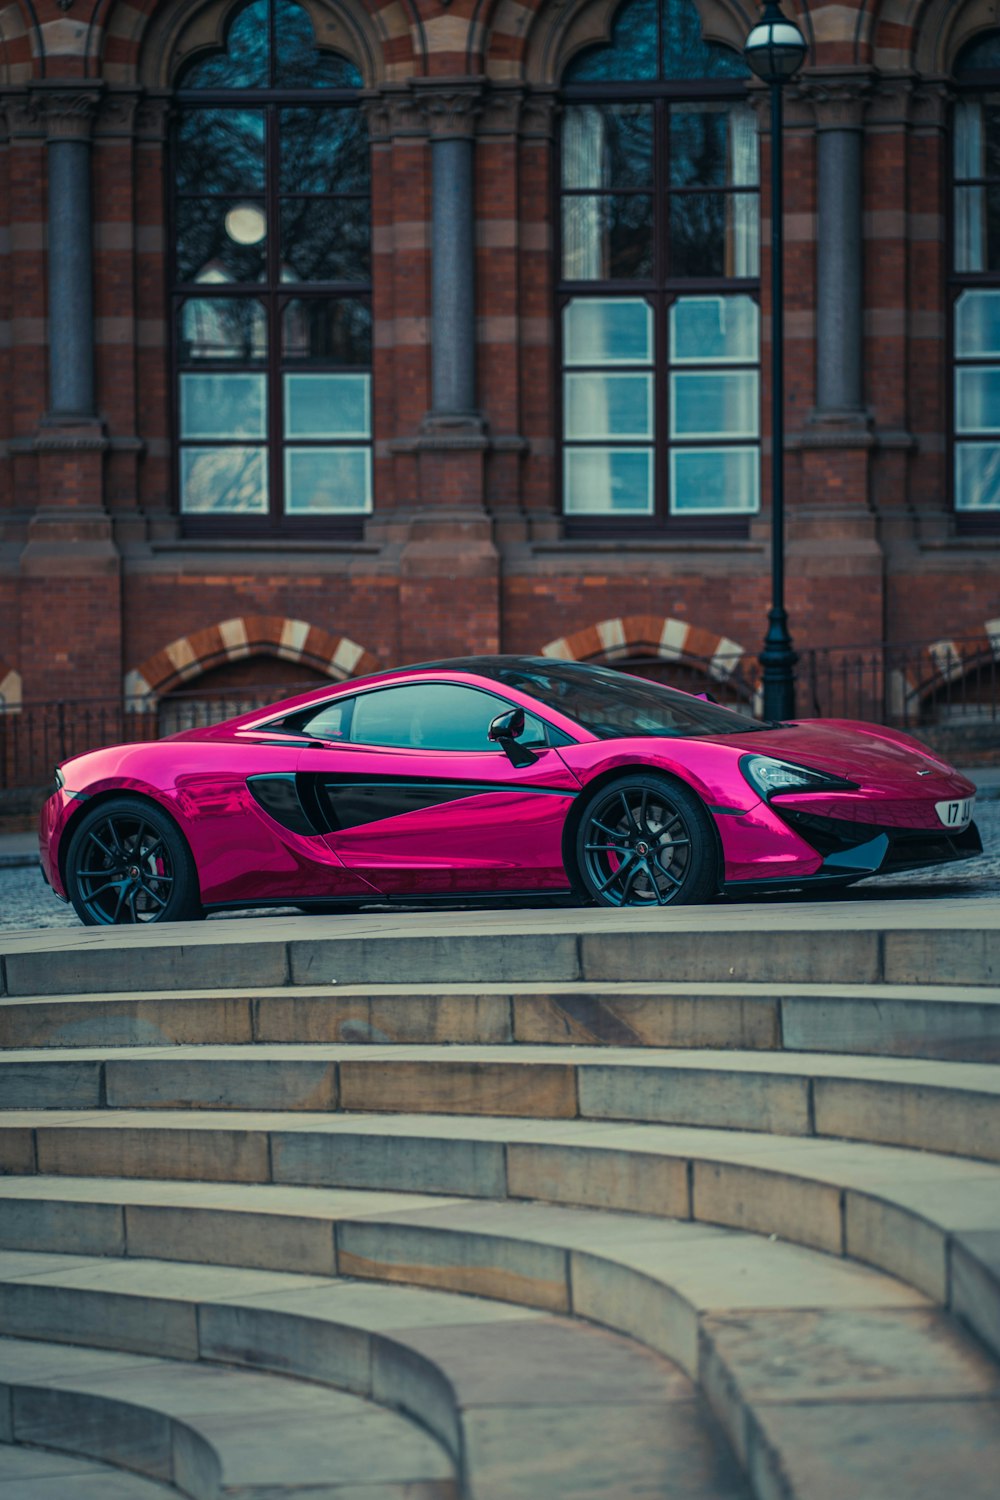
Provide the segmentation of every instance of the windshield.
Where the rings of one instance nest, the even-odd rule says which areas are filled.
[[[768,727],[747,716],[650,681],[634,678],[610,669],[577,663],[540,659],[536,661],[477,663],[480,673],[528,694],[571,719],[600,738],[618,738],[632,736],[685,737],[754,732]]]

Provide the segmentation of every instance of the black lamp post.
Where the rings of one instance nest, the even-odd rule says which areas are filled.
[[[768,627],[760,659],[763,670],[764,718],[781,721],[795,716],[794,666],[797,660],[792,644],[784,602],[784,506],[783,215],[782,167],[783,126],[782,87],[792,79],[804,61],[808,48],[799,27],[783,15],[778,0],[765,0],[763,17],[748,35],[743,52],[748,65],[770,88],[771,104],[772,384],[772,523],[771,542],[772,585]]]

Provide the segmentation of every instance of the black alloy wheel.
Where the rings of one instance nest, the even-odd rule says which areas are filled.
[[[185,840],[172,821],[155,807],[137,798],[123,798],[104,802],[85,815],[72,838],[67,856],[66,885],[73,906],[85,925],[127,925],[176,920],[191,920],[202,916],[194,861]]]
[[[656,774],[627,774],[602,787],[585,809],[578,828],[576,844],[577,870],[588,895],[599,904],[611,906],[659,906],[698,903],[710,899],[718,890],[716,844],[708,813],[699,798],[685,786]]]

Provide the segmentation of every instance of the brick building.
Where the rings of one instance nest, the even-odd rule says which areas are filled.
[[[739,53],[758,8],[746,0],[9,0],[0,11],[0,380],[0,690],[7,702],[133,695],[151,707],[176,689],[261,681],[293,664],[300,680],[469,650],[651,655],[694,667],[757,654],[769,592],[767,113]],[[797,646],[951,639],[1000,632],[1000,4],[993,0],[790,0],[811,50],[786,103],[788,605]]]

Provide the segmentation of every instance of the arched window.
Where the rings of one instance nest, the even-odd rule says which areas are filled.
[[[954,71],[959,90],[953,118],[953,202],[952,258],[954,302],[952,325],[953,349],[953,405],[954,501],[957,512],[969,522],[980,516],[995,526],[1000,508],[1000,30],[978,36],[961,52]]]
[[[564,71],[560,177],[559,295],[562,360],[562,505],[571,529],[733,526],[759,509],[759,177],[757,124],[746,98],[747,69],[736,51],[704,41],[694,0],[626,0],[616,15],[611,41],[579,51]]]
[[[176,382],[177,488],[181,514],[188,528],[272,531],[321,524],[328,530],[371,509],[371,346],[369,150],[365,125],[356,101],[362,78],[351,61],[316,46],[310,16],[292,0],[252,0],[229,17],[223,49],[197,55],[176,79],[177,116],[173,136],[173,321]]]

